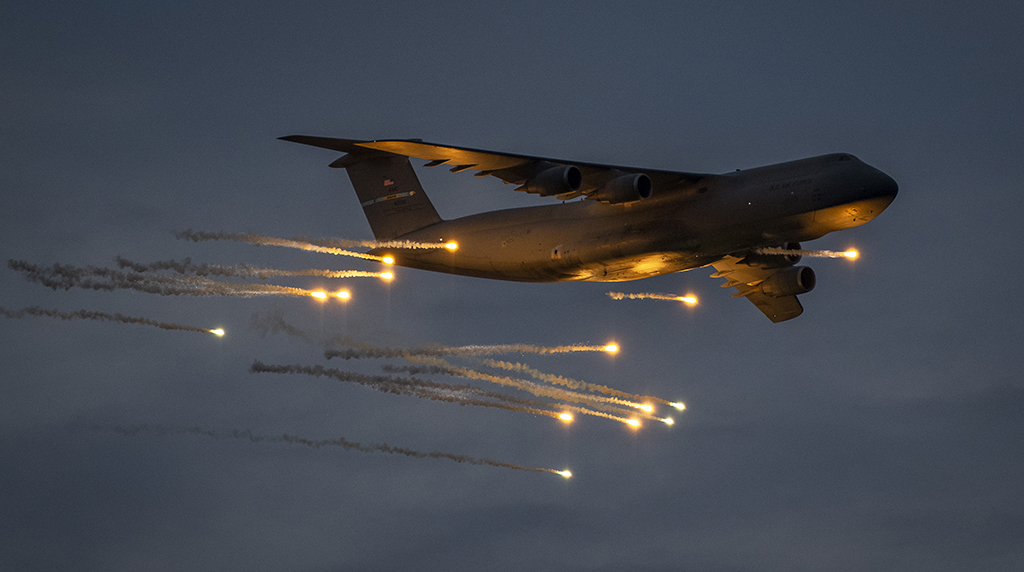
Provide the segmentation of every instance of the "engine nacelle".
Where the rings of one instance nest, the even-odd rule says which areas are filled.
[[[770,297],[781,297],[804,294],[811,291],[815,287],[816,281],[815,273],[810,267],[802,266],[794,266],[776,272],[760,284],[760,291]]]
[[[582,183],[582,173],[576,166],[563,166],[559,165],[546,169],[528,181],[523,185],[522,190],[532,193],[536,193],[542,196],[551,196],[578,191]]]
[[[610,181],[593,194],[591,198],[612,204],[626,203],[648,198],[652,195],[653,187],[651,180],[647,175],[640,173],[620,176]]]
[[[755,252],[751,252],[742,260],[742,264],[763,269],[783,268],[792,266],[796,264],[801,260],[802,256],[798,254],[788,254],[784,255],[772,254],[763,254]],[[801,250],[801,243],[793,243],[785,243],[778,247],[785,250]]]

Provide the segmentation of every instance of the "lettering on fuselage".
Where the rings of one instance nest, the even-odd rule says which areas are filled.
[[[811,177],[802,179],[780,183],[769,186],[768,190],[771,191],[783,190],[793,188],[799,186],[805,185],[810,183],[814,180]]]

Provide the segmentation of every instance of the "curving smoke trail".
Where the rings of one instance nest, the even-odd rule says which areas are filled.
[[[120,268],[128,268],[137,273],[155,272],[168,270],[183,275],[241,277],[254,277],[262,279],[272,276],[312,276],[330,278],[372,277],[381,278],[381,273],[351,270],[344,270],[338,271],[319,269],[287,270],[249,266],[244,264],[228,266],[209,264],[193,264],[189,257],[181,261],[169,260],[150,263],[137,263],[119,256],[115,258]]]
[[[119,313],[111,314],[96,311],[82,310],[71,312],[63,312],[58,310],[41,308],[37,306],[16,310],[9,310],[0,306],[0,314],[7,318],[15,319],[27,316],[41,316],[57,318],[64,320],[74,320],[78,319],[103,321],[154,326],[165,330],[198,332],[203,333],[215,333],[215,330],[171,323],[160,322],[149,318],[125,316]]]
[[[170,435],[193,435],[216,439],[228,439],[243,440],[255,443],[283,443],[301,445],[314,449],[329,447],[335,447],[369,453],[379,453],[396,454],[416,458],[446,459],[459,463],[490,466],[528,472],[541,472],[568,476],[566,471],[560,471],[553,469],[530,467],[483,458],[436,451],[427,452],[384,444],[363,444],[342,438],[328,439],[312,439],[284,433],[280,435],[267,435],[257,434],[248,429],[220,432],[195,426],[180,428],[146,424],[125,426],[119,425],[102,425],[96,424],[88,427],[93,430],[108,431],[124,436],[133,436],[144,434],[159,436]]]

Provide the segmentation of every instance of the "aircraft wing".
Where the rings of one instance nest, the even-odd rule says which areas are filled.
[[[713,175],[618,166],[482,150],[424,142],[420,140],[388,140],[366,141],[305,136],[289,136],[282,139],[346,152],[354,155],[376,151],[427,160],[426,167],[448,166],[453,174],[472,169],[477,177],[494,176],[509,184],[517,184],[518,190],[565,200],[581,196],[605,202],[626,202],[608,198],[601,190],[626,175],[647,175],[655,192],[697,192],[697,183],[704,178]],[[542,173],[550,173],[557,167],[575,167],[582,176],[578,188],[571,190],[555,185],[545,185],[540,182]],[[344,157],[331,166],[345,166],[346,158]]]
[[[710,277],[715,278],[725,278],[726,282],[721,285],[722,289],[733,287],[738,290],[731,297],[746,297],[773,322],[777,323],[797,317],[804,311],[796,295],[777,297],[768,296],[761,291],[760,284],[780,269],[765,269],[741,263],[741,258],[726,256],[712,265],[717,271]]]

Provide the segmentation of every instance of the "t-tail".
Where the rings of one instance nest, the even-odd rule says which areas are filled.
[[[409,233],[442,221],[436,210],[425,193],[407,157],[358,146],[364,141],[311,136],[294,135],[279,138],[284,140],[347,153],[329,165],[334,168],[343,168],[347,171],[375,238],[382,241],[395,239]]]

